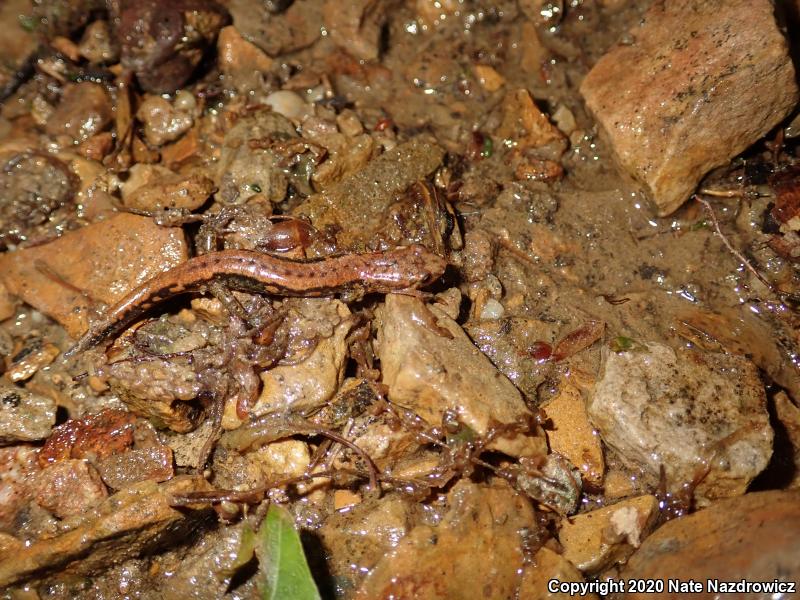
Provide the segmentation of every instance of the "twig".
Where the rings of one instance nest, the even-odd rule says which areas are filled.
[[[246,490],[231,490],[219,489],[208,491],[174,494],[170,501],[170,506],[185,506],[190,504],[209,503],[218,503],[226,501],[233,502],[256,503],[261,501],[268,491],[292,484],[305,482],[316,478],[331,477],[334,472],[328,471],[309,473],[279,480],[275,482]]]
[[[742,190],[727,190],[708,188],[703,188],[699,190],[700,194],[714,197],[727,198],[736,198],[744,196],[745,192]]]
[[[744,255],[732,245],[721,229],[718,219],[710,203],[698,195],[694,195],[694,198],[704,206],[709,215],[716,233],[720,238],[726,247],[766,288],[780,299],[780,294],[768,280],[762,275],[758,271]]]

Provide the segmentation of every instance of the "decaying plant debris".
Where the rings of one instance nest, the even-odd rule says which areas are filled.
[[[442,1],[10,0],[0,5],[0,407],[0,598],[389,598],[545,598],[548,580],[579,582],[610,577],[725,577],[730,553],[752,555],[749,579],[800,578],[799,530],[800,449],[799,283],[800,173],[794,53],[800,19],[789,2],[571,0]],[[731,522],[755,524],[732,542]]]

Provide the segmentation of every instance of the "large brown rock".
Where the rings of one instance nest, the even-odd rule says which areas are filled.
[[[198,518],[204,518],[201,506],[178,510],[170,505],[173,495],[209,490],[209,484],[200,476],[182,476],[160,485],[148,481],[130,486],[108,498],[96,508],[84,514],[74,528],[50,538],[44,538],[33,542],[15,552],[0,556],[0,588],[54,571],[65,577],[93,575],[121,562],[161,546],[169,540],[177,540],[198,527]]]
[[[651,535],[631,558],[620,574],[621,580],[644,579],[656,579],[665,581],[664,593],[657,595],[661,599],[689,597],[686,593],[668,592],[666,582],[670,579],[686,582],[690,579],[703,584],[703,593],[691,594],[694,599],[731,597],[735,595],[716,594],[708,587],[707,580],[729,581],[772,582],[776,579],[786,582],[800,582],[800,491],[770,491],[750,494],[722,501],[694,514],[668,522]],[[790,597],[771,593],[754,593],[735,594],[740,598],[761,598]],[[653,594],[626,594],[625,599],[652,598]]]
[[[448,509],[438,526],[421,524],[411,530],[393,549],[389,550],[366,577],[353,597],[359,599],[424,598],[432,600],[450,598],[514,598],[521,582],[519,575],[524,564],[523,540],[521,532],[535,530],[535,516],[530,504],[504,481],[498,480],[487,485],[479,485],[464,481],[457,483],[447,496]]]
[[[622,167],[648,188],[661,216],[671,213],[686,200],[706,173],[738,154],[772,129],[794,106],[799,96],[786,42],[775,23],[773,3],[768,0],[656,0],[643,19],[630,31],[625,43],[617,45],[599,60],[581,85],[581,91],[591,112],[607,135]]]
[[[121,212],[108,219],[65,234],[52,242],[3,254],[0,258],[0,280],[11,293],[62,324],[71,336],[77,337],[87,329],[90,316],[94,318],[97,300],[109,305],[120,299],[131,290],[157,274],[187,260],[188,248],[182,231],[178,228],[159,227],[149,218]]]

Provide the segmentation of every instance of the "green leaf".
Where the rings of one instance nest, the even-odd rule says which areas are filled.
[[[258,532],[258,542],[256,553],[259,558],[263,589],[262,596],[265,600],[319,600],[320,596],[306,560],[299,535],[295,528],[291,514],[285,508],[271,503],[266,517]]]

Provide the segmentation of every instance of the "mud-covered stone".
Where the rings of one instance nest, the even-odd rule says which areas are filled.
[[[370,571],[354,597],[359,599],[396,597],[401,598],[417,597],[434,599],[478,597],[491,598],[514,598],[520,582],[518,574],[523,565],[523,530],[529,533],[536,529],[533,510],[523,497],[515,493],[506,482],[500,480],[490,484],[478,485],[465,481],[457,483],[448,495],[448,509],[438,526],[422,524],[414,528]]]
[[[586,574],[595,574],[617,563],[622,562],[637,549],[653,528],[659,514],[657,497],[647,495],[624,500],[615,504],[580,514],[562,522],[558,537],[564,549],[564,557]]]
[[[132,486],[111,496],[95,509],[87,513],[73,529],[51,538],[39,540],[12,554],[0,556],[0,587],[5,587],[43,573],[55,571],[63,575],[87,575],[100,573],[111,566],[171,541],[177,540],[197,525],[196,510],[177,510],[170,505],[172,495],[209,490],[209,484],[200,476],[184,476],[160,485],[150,481]]]
[[[21,387],[0,383],[0,446],[16,442],[29,442],[43,439],[49,436],[51,429],[55,423],[56,413],[56,406],[54,400],[46,396],[32,393]]]
[[[158,482],[165,481],[172,478],[174,474],[172,449],[167,446],[153,446],[151,447],[130,450],[126,452],[109,456],[98,464],[98,470],[104,483],[113,489],[120,489],[138,482],[150,480]]]
[[[53,114],[46,124],[45,129],[50,136],[65,135],[77,142],[84,141],[103,130],[111,122],[113,115],[113,109],[110,96],[100,85],[88,82],[82,82],[65,87],[62,97]]]
[[[38,473],[34,486],[37,504],[46,509],[59,518],[65,518],[83,513],[97,504],[109,495],[95,468],[87,460],[67,459],[48,466]]]
[[[702,505],[714,499],[743,494],[751,480],[767,466],[772,452],[773,431],[770,426],[764,389],[755,366],[743,357],[718,353],[676,350],[659,343],[637,344],[628,351],[607,353],[600,377],[588,406],[590,418],[606,445],[612,448],[629,468],[642,471],[654,486],[660,481],[662,467],[667,489],[676,493],[696,483],[694,498]]]

